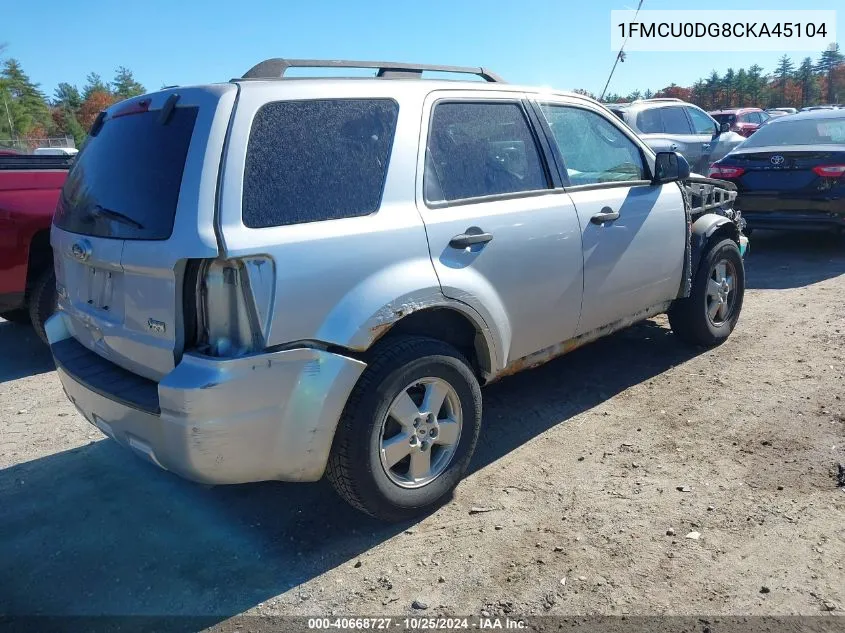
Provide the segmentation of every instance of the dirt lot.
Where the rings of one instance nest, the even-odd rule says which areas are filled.
[[[275,483],[215,488],[196,486],[149,466],[113,444],[77,415],[62,393],[48,354],[28,328],[0,323],[0,614],[207,614],[220,619],[246,611],[263,614],[404,614],[417,599],[433,614],[817,614],[845,609],[845,494],[836,485],[836,464],[845,460],[845,242],[822,236],[790,236],[755,235],[747,264],[749,289],[738,329],[723,347],[705,352],[682,347],[661,317],[486,389],[483,435],[471,473],[448,505],[418,523],[385,527],[346,508],[325,482],[303,485]]]

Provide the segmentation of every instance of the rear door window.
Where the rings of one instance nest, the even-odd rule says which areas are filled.
[[[642,133],[663,133],[663,121],[659,109],[649,109],[641,111],[637,116],[636,127]]]
[[[60,197],[54,220],[56,227],[78,234],[122,239],[161,240],[169,238],[172,232],[186,158],[198,111],[197,107],[176,107],[165,124],[160,121],[160,110],[135,112],[106,119],[97,135],[89,138],[75,160]]]
[[[379,209],[398,116],[399,105],[391,99],[327,99],[323,100],[269,102],[258,111],[253,122],[247,150],[243,189],[242,212],[244,225],[253,229],[369,215]]]
[[[691,134],[692,132],[689,121],[682,107],[667,107],[660,110],[663,122],[664,132],[670,134],[680,135]]]
[[[519,103],[499,102],[448,102],[436,104],[431,119],[424,176],[424,199],[429,202],[439,202],[548,189],[549,185],[537,145],[522,107]]]

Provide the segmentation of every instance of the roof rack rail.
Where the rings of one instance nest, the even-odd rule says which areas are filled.
[[[288,68],[368,68],[377,69],[376,78],[406,78],[419,79],[424,71],[430,71],[469,74],[475,75],[488,82],[499,83],[504,83],[503,79],[494,73],[482,67],[445,66],[422,64],[413,64],[392,62],[337,60],[295,59],[272,58],[263,61],[254,66],[243,75],[241,79],[274,79],[283,78]]]
[[[670,98],[663,97],[659,98],[639,99],[634,102],[679,102],[683,103],[684,101],[678,98]]]

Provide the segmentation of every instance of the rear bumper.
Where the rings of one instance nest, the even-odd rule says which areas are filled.
[[[338,421],[352,388],[365,367],[364,362],[317,349],[299,348],[225,360],[186,353],[175,369],[158,383],[134,384],[125,371],[109,363],[115,372],[111,379],[102,376],[112,370],[89,367],[103,360],[85,348],[76,351],[78,359],[70,360],[66,350],[56,349],[64,341],[83,347],[71,338],[64,321],[67,317],[59,312],[48,321],[47,330],[63,389],[84,417],[108,436],[158,466],[195,481],[213,484],[227,484],[267,480],[314,481],[322,477]]]
[[[740,193],[736,204],[750,228],[827,228],[845,226],[845,197],[835,197],[821,198],[757,195]]]

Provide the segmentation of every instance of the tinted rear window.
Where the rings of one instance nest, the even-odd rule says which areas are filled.
[[[102,237],[155,240],[167,239],[172,231],[187,152],[199,109],[176,107],[166,124],[159,122],[160,111],[127,114],[106,120],[97,136],[89,138],[83,150],[79,153],[69,174],[57,207],[55,223],[59,228],[76,233]]]
[[[845,144],[845,114],[841,117],[828,117],[813,119],[797,119],[789,118],[779,120],[761,127],[743,143],[743,147],[753,147],[799,145],[834,145]]]
[[[253,229],[367,215],[376,211],[380,204],[398,113],[398,103],[385,99],[339,99],[266,103],[256,114],[250,135],[245,166],[242,213],[244,224]]]
[[[659,109],[649,109],[641,111],[637,116],[636,126],[639,131],[643,133],[659,133],[663,132],[663,124]]]

